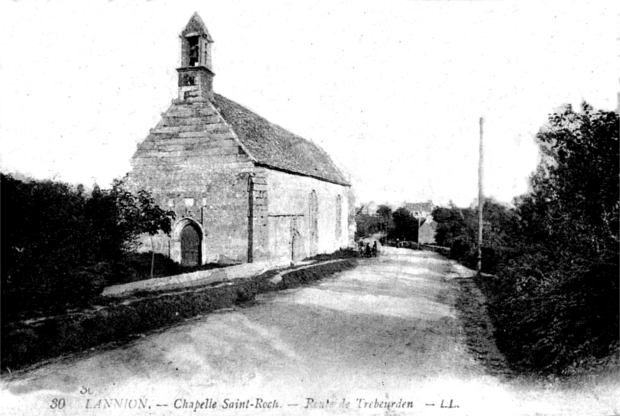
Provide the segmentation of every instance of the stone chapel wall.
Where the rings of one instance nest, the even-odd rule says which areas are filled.
[[[226,171],[228,172],[210,172],[208,176],[201,178],[197,175],[192,187],[161,190],[154,190],[153,195],[155,200],[162,208],[175,210],[176,218],[170,238],[163,234],[154,237],[155,252],[166,255],[176,261],[180,261],[180,243],[179,236],[183,226],[192,221],[200,227],[202,235],[202,263],[217,262],[248,262],[248,219],[249,199],[248,186],[251,172]],[[150,238],[144,237],[141,242],[142,251],[151,251]]]
[[[269,230],[269,252],[272,260],[276,262],[285,263],[295,260],[300,260],[311,255],[312,243],[310,239],[309,206],[310,194],[315,191],[318,204],[317,212],[318,240],[316,246],[317,254],[332,252],[349,245],[349,187],[338,185],[308,177],[290,174],[274,170],[266,170],[267,191],[269,196],[267,220],[267,226]],[[336,214],[340,214],[340,221],[337,220]]]
[[[133,168],[129,175],[130,186],[135,190],[145,189],[151,192],[157,204],[164,209],[173,209],[177,215],[171,236],[159,235],[153,239],[154,251],[181,262],[180,231],[189,223],[200,229],[201,241],[201,263],[212,262],[248,262],[248,221],[250,202],[249,188],[255,167],[234,139],[230,128],[224,123],[210,103],[175,103],[163,116],[159,124],[140,145],[132,161]],[[141,250],[151,251],[151,239],[146,236],[142,240]]]

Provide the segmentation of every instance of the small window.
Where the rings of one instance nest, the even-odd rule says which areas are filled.
[[[182,77],[182,82],[183,86],[191,86],[195,85],[195,79],[194,75],[188,74],[184,74]]]
[[[174,204],[174,199],[170,198],[167,202],[167,206],[170,208],[174,207],[175,203]]]
[[[185,198],[184,200],[186,208],[187,207],[193,207],[194,205],[194,199],[192,198]]]
[[[238,154],[241,155],[245,155],[245,153],[242,147],[240,146],[238,146]]]

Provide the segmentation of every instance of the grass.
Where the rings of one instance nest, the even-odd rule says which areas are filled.
[[[127,283],[155,278],[172,276],[192,272],[227,267],[231,264],[209,263],[204,265],[194,266],[184,266],[161,254],[155,254],[154,258],[153,273],[151,277],[151,271],[152,253],[129,253],[126,257],[123,265],[125,270],[117,275],[113,280],[109,282],[110,285]]]

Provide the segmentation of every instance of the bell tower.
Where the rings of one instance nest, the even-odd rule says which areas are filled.
[[[213,41],[204,23],[198,14],[194,13],[180,36],[181,40],[181,67],[177,68],[178,74],[179,99],[185,101],[200,101],[213,98],[213,88],[212,86],[214,74],[212,67],[211,45]]]

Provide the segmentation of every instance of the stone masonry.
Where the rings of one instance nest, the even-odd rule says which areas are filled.
[[[330,252],[352,244],[354,229],[354,203],[350,185],[325,152],[312,143],[270,122],[212,90],[211,45],[213,41],[200,17],[194,14],[181,35],[182,66],[179,70],[179,95],[138,148],[132,159],[132,168],[127,181],[134,190],[143,189],[150,191],[159,205],[175,211],[176,217],[171,236],[161,235],[142,239],[142,248],[164,254],[176,261],[186,264],[203,264],[207,262],[246,262],[265,261],[281,263],[298,261],[311,255]]]

